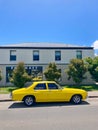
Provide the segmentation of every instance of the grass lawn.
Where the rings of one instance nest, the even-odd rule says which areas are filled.
[[[14,87],[0,87],[0,94],[7,94],[16,89],[18,88]]]
[[[72,85],[74,86],[65,86],[63,87],[72,88],[76,88],[83,89],[87,91],[98,91],[98,85],[84,85],[76,86]]]

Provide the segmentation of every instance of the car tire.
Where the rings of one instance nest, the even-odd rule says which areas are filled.
[[[34,105],[35,103],[35,98],[32,96],[26,96],[23,101],[24,101],[24,104],[29,107]]]
[[[74,104],[81,104],[82,100],[82,99],[81,95],[75,95],[71,98],[71,102]]]

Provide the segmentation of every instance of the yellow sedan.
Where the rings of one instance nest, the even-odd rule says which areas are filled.
[[[23,88],[12,91],[11,97],[12,95],[12,100],[17,101],[23,101],[26,106],[31,106],[37,102],[71,102],[75,104],[79,104],[84,100],[87,98],[87,92],[84,90],[80,89],[64,88],[63,88],[56,83],[57,82],[51,81],[37,81],[39,82],[35,82],[30,86],[26,88]]]

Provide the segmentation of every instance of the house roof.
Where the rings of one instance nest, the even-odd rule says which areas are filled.
[[[0,46],[0,49],[4,49],[2,48],[7,49],[93,49],[93,47],[79,46],[70,44],[58,43],[22,43],[18,44],[13,44]]]

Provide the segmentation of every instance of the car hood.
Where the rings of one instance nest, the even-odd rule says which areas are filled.
[[[18,93],[21,92],[25,91],[27,89],[25,88],[19,88],[21,89],[17,89],[11,92],[13,93],[17,93],[18,91]]]

